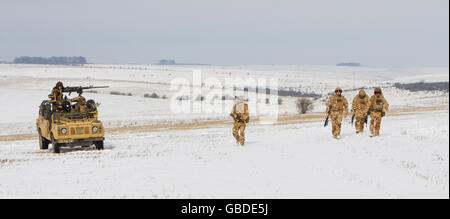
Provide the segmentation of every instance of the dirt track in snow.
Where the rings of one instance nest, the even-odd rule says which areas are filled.
[[[182,122],[174,123],[168,123],[152,125],[132,126],[117,127],[111,128],[106,128],[106,134],[111,134],[131,132],[154,132],[172,130],[178,130],[201,129],[212,127],[231,126],[233,122],[230,120],[206,120],[202,121],[199,121],[187,123]],[[326,116],[322,113],[311,113],[313,114],[293,115],[280,115],[277,122],[269,125],[282,125],[303,123],[324,120]],[[423,112],[445,110],[450,109],[448,103],[436,106],[410,107],[404,107],[394,108],[389,111],[387,117],[409,114],[413,114]],[[0,136],[0,141],[16,141],[37,139],[37,134],[20,134]],[[252,123],[260,122],[261,118],[252,118]]]

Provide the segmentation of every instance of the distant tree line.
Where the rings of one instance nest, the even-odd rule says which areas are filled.
[[[20,64],[39,64],[60,65],[82,65],[87,63],[87,62],[86,58],[81,56],[75,57],[54,57],[48,57],[50,58],[42,57],[35,57],[24,56],[20,57],[16,57],[13,62],[13,63]]]
[[[161,65],[174,65],[176,64],[175,60],[173,60],[161,59],[158,64]]]
[[[338,63],[337,66],[343,66],[356,67],[360,67],[361,65],[360,63],[352,62],[345,62],[343,63]]]
[[[449,92],[449,83],[448,81],[446,82],[422,82],[405,84],[397,83],[394,84],[394,87],[407,90],[414,92],[419,91],[440,91]]]

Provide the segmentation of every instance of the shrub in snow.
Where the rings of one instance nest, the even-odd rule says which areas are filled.
[[[205,97],[200,95],[199,94],[195,100],[198,101],[204,101],[205,99]]]
[[[116,91],[111,91],[110,94],[113,95],[121,95],[121,93]]]
[[[305,98],[301,98],[299,99],[298,99],[296,104],[298,113],[303,114],[307,113],[308,112],[313,110],[314,106],[313,107],[313,102],[309,99]]]
[[[180,101],[184,100],[188,100],[191,98],[188,96],[178,96],[176,99]]]
[[[283,99],[282,98],[278,98],[278,105],[282,105],[283,103]]]
[[[145,95],[144,93],[144,97],[149,98],[156,98],[157,99],[161,97],[157,94],[155,93],[150,94],[146,93]]]

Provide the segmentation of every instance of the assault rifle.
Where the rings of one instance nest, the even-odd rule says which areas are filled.
[[[329,121],[330,111],[328,111],[328,114],[325,121],[324,126],[325,128],[327,126]]]
[[[233,117],[233,119],[243,123],[246,122],[248,123],[249,122],[249,118],[248,118],[245,120],[244,120],[238,116],[236,117],[232,114],[229,115],[232,117]]]

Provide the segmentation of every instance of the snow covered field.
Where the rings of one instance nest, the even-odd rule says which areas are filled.
[[[153,66],[91,65],[84,67],[73,67],[2,64],[0,68],[0,192],[0,198],[259,198],[449,198],[449,131],[448,92],[411,92],[390,87],[394,82],[433,82],[448,81],[448,68],[418,68],[400,69],[350,68],[330,66],[242,66],[232,67],[210,66]],[[349,101],[355,96],[359,87],[382,86],[393,111],[383,120],[380,138],[369,138],[367,134],[355,135],[348,118],[343,125],[342,139],[338,141],[331,138],[330,127],[324,128],[322,118],[316,118],[309,121],[267,125],[251,122],[246,131],[247,145],[243,148],[235,145],[231,135],[231,128],[227,122],[195,128],[196,121],[228,121],[228,114],[175,114],[170,111],[170,100],[174,92],[169,89],[170,80],[178,77],[191,78],[193,69],[202,69],[204,78],[213,77],[222,79],[229,77],[279,78],[280,88],[293,89],[325,95],[315,101],[315,114],[324,112],[326,95],[339,86],[349,91],[344,93]],[[101,103],[100,118],[109,130],[104,151],[85,149],[66,150],[61,155],[39,150],[35,130],[35,121],[40,103],[59,79],[69,86],[84,85],[110,85],[109,89],[84,95]],[[127,130],[120,131],[121,127],[127,127],[163,124],[178,124],[193,123],[192,129]],[[282,97],[284,101],[279,110],[280,115],[294,115],[296,98]],[[168,95],[168,99],[143,98],[144,93],[154,93]],[[129,92],[134,96],[110,95],[110,91]],[[5,140],[12,135],[13,139]]]

